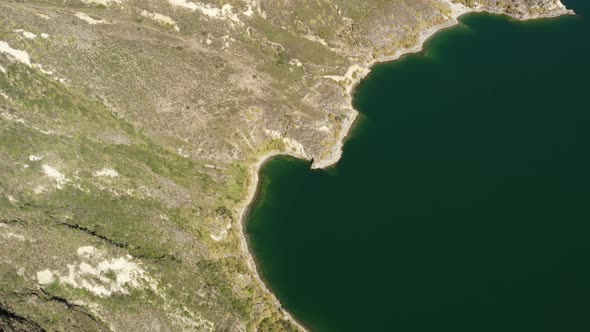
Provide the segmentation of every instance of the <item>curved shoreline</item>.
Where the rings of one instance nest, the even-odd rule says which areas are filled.
[[[356,77],[352,77],[352,82],[346,88],[347,108],[351,112],[344,122],[343,127],[339,134],[338,138],[328,158],[315,161],[312,166],[312,169],[317,169],[326,168],[334,165],[340,160],[342,153],[342,149],[350,130],[358,115],[358,111],[354,109],[353,102],[353,98],[354,92],[359,83],[369,75],[375,65],[395,61],[406,55],[419,53],[423,51],[427,42],[439,32],[446,30],[460,24],[459,18],[469,14],[486,13],[504,16],[520,21],[527,21],[552,18],[568,15],[575,15],[574,11],[566,8],[560,1],[560,7],[551,12],[540,15],[527,16],[519,17],[510,15],[498,9],[490,8],[469,8],[461,5],[449,4],[453,11],[448,21],[436,26],[431,27],[420,34],[418,43],[413,47],[399,50],[395,54],[374,59],[365,65],[357,64],[350,67],[349,72],[355,68],[360,71]]]
[[[328,158],[316,161],[312,164],[311,169],[318,169],[325,168],[335,165],[341,158],[343,146],[359,114],[353,107],[353,98],[354,92],[359,83],[369,75],[375,65],[382,63],[395,61],[405,55],[419,53],[423,51],[427,42],[439,32],[453,27],[459,24],[459,18],[464,15],[475,13],[487,13],[506,16],[519,21],[526,21],[551,18],[567,15],[575,15],[574,11],[568,9],[560,3],[562,7],[546,14],[520,17],[511,16],[499,10],[490,8],[470,8],[450,4],[454,11],[448,21],[426,30],[420,34],[419,41],[414,47],[400,50],[393,55],[375,59],[364,65],[354,65],[350,67],[360,69],[361,73],[346,88],[347,108],[351,112],[345,120],[336,142],[332,148],[332,152]],[[261,278],[253,255],[250,250],[244,227],[248,213],[256,197],[259,187],[259,173],[262,166],[273,157],[280,155],[290,156],[301,159],[306,159],[301,156],[286,152],[275,150],[261,156],[255,164],[249,165],[250,177],[248,192],[243,204],[239,209],[238,231],[240,236],[242,249],[247,258],[248,265],[265,293],[269,295],[285,319],[289,321],[303,331],[308,331],[302,324],[292,317],[290,313],[285,310],[276,296]]]
[[[244,227],[248,213],[256,198],[260,183],[259,178],[259,173],[262,166],[273,157],[281,155],[287,155],[299,158],[302,156],[292,155],[278,150],[274,150],[260,157],[257,163],[249,166],[250,175],[250,179],[247,196],[244,202],[246,202],[239,208],[240,213],[239,220],[237,224],[243,252],[246,256],[248,266],[253,272],[255,278],[266,294],[270,296],[272,300],[279,310],[283,315],[285,319],[289,321],[303,331],[308,331],[305,327],[291,316],[282,306],[280,302],[273,292],[271,292],[267,285],[261,278],[253,255],[250,250],[245,232],[244,231]]]

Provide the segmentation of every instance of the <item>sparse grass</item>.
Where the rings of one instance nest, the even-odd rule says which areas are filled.
[[[447,21],[448,7],[439,1],[323,0],[261,1],[266,17],[238,15],[247,8],[242,0],[207,1],[213,5],[231,4],[242,23],[207,17],[187,9],[174,7],[164,0],[126,1],[122,4],[105,6],[74,1],[37,0],[0,2],[0,39],[30,55],[31,62],[55,73],[51,75],[15,62],[0,53],[0,65],[7,70],[0,77],[0,222],[19,237],[0,242],[0,305],[50,330],[105,330],[104,320],[121,330],[137,330],[157,324],[173,330],[191,329],[177,315],[203,323],[209,320],[217,330],[295,331],[254,278],[253,272],[247,267],[236,222],[250,182],[249,167],[268,151],[286,151],[285,141],[267,136],[269,128],[299,142],[314,159],[327,157],[350,109],[344,87],[323,76],[344,74],[350,65],[369,61],[416,45],[419,32]],[[101,298],[85,290],[54,283],[39,290],[36,272],[48,269],[65,273],[68,265],[81,262],[76,248],[89,245],[99,247],[109,258],[132,255],[158,283],[158,293],[150,289],[132,289],[130,294]],[[519,15],[537,0],[502,0],[498,5],[509,14]],[[171,16],[180,28],[180,32],[141,17],[142,10]],[[112,23],[90,25],[72,15],[79,11]],[[24,39],[15,29],[48,34],[49,38]],[[117,177],[100,177],[94,173],[105,168],[116,170]],[[226,238],[216,242],[210,235],[229,226]],[[47,165],[64,177],[46,175]],[[79,307],[64,305],[63,301],[81,301]],[[496,0],[483,0],[479,2],[495,7]],[[302,62],[300,67],[290,63],[294,58]],[[470,6],[471,0],[459,0]],[[320,131],[325,126],[333,132]]]

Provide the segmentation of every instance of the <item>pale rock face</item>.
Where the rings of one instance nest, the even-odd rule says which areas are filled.
[[[265,19],[267,18],[266,14],[261,8],[260,4],[260,0],[243,0],[241,1],[247,4],[247,10],[244,12],[242,14],[248,17],[251,17],[256,13],[261,17]]]
[[[124,257],[103,260],[95,265],[90,265],[89,263],[83,262],[78,265],[68,265],[68,275],[58,277],[61,283],[67,284],[75,288],[83,288],[101,297],[108,297],[115,293],[128,294],[126,287],[137,288],[142,288],[142,283],[149,280],[144,271],[135,263],[130,261]],[[111,280],[104,275],[109,272],[115,274],[115,279]]]
[[[215,233],[212,233],[210,236],[213,240],[217,242],[221,241],[227,237],[228,233],[232,226],[231,223],[228,223],[224,228],[219,231]]]
[[[246,11],[242,12],[242,14],[248,17],[251,17],[254,13],[254,12],[250,6],[248,6],[248,9]]]
[[[36,64],[32,63],[29,54],[25,51],[12,48],[9,44],[3,41],[0,41],[0,54],[6,54],[10,58],[20,63],[32,68],[35,68],[48,75],[52,75],[53,73],[49,71],[44,70],[40,64]]]
[[[175,6],[183,7],[194,11],[195,10],[197,9],[197,5],[194,3],[184,0],[169,0],[169,3]]]
[[[61,173],[56,169],[48,165],[45,164],[41,166],[43,170],[45,174],[45,175],[55,180],[56,184],[57,189],[62,189],[63,185],[67,182],[67,178]]]
[[[185,0],[169,0],[169,3],[175,6],[181,7],[189,9],[193,11],[199,12],[209,18],[221,20],[228,20],[241,25],[243,24],[238,16],[233,11],[233,6],[229,4],[225,4],[220,8],[216,7],[212,5],[198,2],[192,2]]]
[[[64,285],[76,288],[84,289],[100,297],[109,297],[115,294],[129,294],[129,289],[136,289],[149,288],[157,292],[157,284],[140,265],[129,256],[116,258],[103,259],[106,253],[99,250],[92,246],[85,246],[77,249],[77,253],[84,261],[67,265],[67,272],[63,273],[56,270],[52,271],[48,269],[37,272],[37,280],[40,285],[46,285],[56,281]]]
[[[351,93],[355,83],[364,77],[369,74],[370,70],[367,66],[357,65],[359,64],[354,64],[348,68],[347,72],[343,76],[333,75],[327,75],[322,77],[333,80],[339,83],[344,83],[346,89],[349,94]]]
[[[102,169],[94,172],[94,176],[97,177],[105,177],[114,178],[119,176],[119,174],[116,170],[109,168],[104,168]]]
[[[103,24],[108,24],[108,22],[102,19],[98,20],[95,19],[91,17],[86,14],[81,12],[77,12],[76,14],[75,12],[75,16],[81,20],[82,20],[92,25]]]
[[[154,13],[143,10],[141,14],[144,17],[146,17],[160,23],[167,24],[173,27],[175,31],[180,31],[180,29],[177,24],[173,19],[168,16],[158,13]]]
[[[10,232],[6,232],[1,234],[1,237],[6,240],[15,240],[21,242],[25,241],[26,240],[24,236]]]
[[[38,36],[37,35],[31,32],[23,30],[24,29],[16,29],[15,32],[20,33],[24,38],[29,39],[34,39]]]
[[[42,270],[44,271],[37,272],[37,279],[39,284],[43,285],[47,285],[53,282],[54,281],[54,277],[52,272],[48,270]]]
[[[304,147],[301,143],[296,140],[283,136],[279,131],[266,129],[265,131],[268,136],[274,139],[281,139],[287,148],[286,153],[289,153],[301,158],[310,159]]]
[[[293,60],[290,60],[289,64],[293,66],[300,67],[304,66],[303,65],[303,64],[300,60],[296,59],[291,59]]]
[[[8,55],[15,59],[17,61],[29,66],[31,65],[31,62],[29,54],[25,51],[12,48],[9,44],[3,41],[0,41],[0,53],[3,53]]]
[[[46,189],[45,186],[40,185],[35,187],[33,193],[34,191],[34,194],[38,195],[43,193],[47,191],[47,187]]]
[[[77,249],[77,252],[79,256],[86,258],[90,258],[94,256],[94,255],[98,253],[98,251],[95,247],[91,246],[85,246]]]
[[[47,15],[39,13],[35,13],[36,16],[41,18],[45,20],[51,20],[51,17]]]
[[[107,5],[120,4],[124,1],[120,0],[81,0],[84,2],[88,4],[95,4],[109,6]]]

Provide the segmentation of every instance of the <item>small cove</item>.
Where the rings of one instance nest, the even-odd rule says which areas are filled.
[[[425,53],[406,56],[396,62],[377,65],[355,93],[355,107],[362,113],[345,145],[341,162],[327,170],[310,170],[308,162],[280,156],[265,164],[260,173],[260,191],[247,219],[246,231],[262,277],[290,313],[313,331],[589,331],[590,268],[587,259],[590,252],[590,52],[590,2],[581,0],[564,2],[580,15],[528,22],[518,22],[494,15],[478,14],[463,16],[460,26],[441,32],[428,42]]]

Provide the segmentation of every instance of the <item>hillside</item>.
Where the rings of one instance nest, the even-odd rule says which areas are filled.
[[[255,180],[252,173],[259,159],[279,152],[314,161],[314,167],[327,167],[338,160],[343,140],[356,115],[351,103],[351,90],[375,62],[395,59],[406,51],[419,49],[423,40],[438,29],[455,24],[457,15],[473,11],[490,11],[527,19],[568,13],[557,0],[231,0],[64,0],[0,0],[0,253],[0,331],[208,331],[295,330],[299,328],[260,281],[246,247],[240,222]]]

